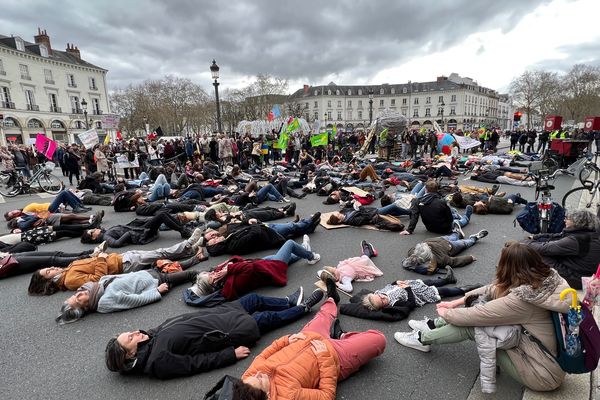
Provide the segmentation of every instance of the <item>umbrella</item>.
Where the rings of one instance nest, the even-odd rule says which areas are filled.
[[[451,144],[455,142],[455,141],[454,137],[450,134],[444,133],[439,133],[437,134],[438,140],[438,153],[442,153],[448,155],[452,154],[451,153]]]
[[[572,294],[572,300],[571,305],[567,314],[567,322],[568,330],[565,342],[565,351],[571,356],[575,356],[581,352],[581,344],[579,336],[579,325],[582,320],[581,306],[578,303],[576,289],[569,288],[564,290],[560,294],[560,299],[562,302],[568,294]]]

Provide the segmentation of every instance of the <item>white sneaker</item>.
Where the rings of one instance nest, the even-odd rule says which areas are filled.
[[[313,265],[319,262],[321,258],[319,254],[313,252],[313,258],[312,260],[308,260],[308,264]]]
[[[431,329],[427,323],[429,320],[429,318],[425,316],[423,320],[409,320],[408,324],[410,328],[411,328],[416,331],[425,332],[427,332],[431,330]]]
[[[290,202],[289,198],[285,197],[283,197],[283,201],[287,203],[291,203]]]
[[[406,347],[412,348],[424,352],[430,352],[430,345],[423,345],[418,339],[419,335],[419,331],[413,331],[411,332],[397,332],[394,334],[394,338],[397,342]]]
[[[308,252],[312,251],[311,249],[310,240],[309,236],[305,234],[303,237],[302,247],[304,247]]]

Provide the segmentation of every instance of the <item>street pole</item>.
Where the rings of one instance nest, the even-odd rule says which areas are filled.
[[[217,113],[217,121],[218,133],[222,133],[221,118],[220,105],[218,91],[219,81],[218,83],[219,73],[219,68],[214,59],[210,67],[211,73],[214,80],[213,84],[215,88],[215,93]]]
[[[373,112],[373,90],[371,89],[369,89],[369,119],[370,125],[372,124]]]

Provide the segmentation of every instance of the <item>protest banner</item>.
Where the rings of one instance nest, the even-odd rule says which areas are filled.
[[[320,134],[311,136],[310,141],[311,141],[311,145],[312,147],[323,146],[327,146],[328,142],[328,134],[329,133],[325,132]]]
[[[57,147],[57,145],[55,141],[49,138],[42,134],[37,134],[36,136],[35,143],[36,149],[38,153],[41,153],[49,159],[51,160],[54,153]]]
[[[124,155],[119,155],[116,157],[117,163],[116,167],[119,168],[138,168],[139,164],[137,156],[137,154],[135,160],[130,162],[127,155],[123,154]]]
[[[480,141],[478,140],[473,139],[469,137],[456,135],[452,135],[460,148],[464,150],[473,148],[481,145]]]
[[[78,134],[79,139],[86,148],[87,149],[91,149],[95,145],[99,143],[99,138],[97,133],[95,129],[91,129],[89,130]]]
[[[120,117],[118,115],[112,114],[103,114],[101,118],[102,127],[105,129],[117,129],[119,126],[120,121]]]

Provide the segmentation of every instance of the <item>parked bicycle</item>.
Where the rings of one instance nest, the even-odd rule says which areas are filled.
[[[43,191],[50,194],[57,194],[64,188],[64,184],[59,178],[52,174],[55,166],[53,162],[49,161],[38,167],[31,178],[26,182],[24,178],[17,170],[5,171],[0,171],[0,195],[8,197],[14,197],[21,194],[31,193],[31,186],[38,186]]]
[[[591,212],[598,212],[597,208],[600,207],[600,179],[597,178],[600,176],[600,169],[595,163],[588,159],[583,165],[579,173],[579,179],[582,186],[572,189],[566,193],[562,200],[563,207],[572,210],[596,207]]]
[[[572,175],[572,173],[565,169],[557,169],[551,173],[549,170],[540,170],[537,175],[529,172],[528,176],[533,177],[536,183],[535,190],[535,199],[537,203],[540,217],[540,233],[547,233],[550,221],[553,204],[551,191],[555,189],[554,185],[549,183],[554,180],[558,174],[563,174]]]

